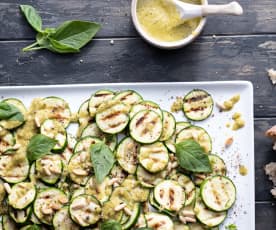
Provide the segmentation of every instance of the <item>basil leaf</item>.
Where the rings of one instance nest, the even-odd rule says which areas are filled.
[[[109,220],[105,222],[100,225],[100,230],[122,230],[122,227],[120,223],[114,220]]]
[[[95,174],[97,182],[100,184],[109,173],[113,166],[115,162],[114,156],[112,152],[108,146],[103,143],[98,143],[91,146],[91,159]]]
[[[41,134],[36,134],[38,135],[33,136],[30,141],[27,147],[27,156],[30,162],[34,161],[40,158],[45,155],[50,153],[51,149],[55,146],[56,142],[55,140],[46,136]]]
[[[0,120],[10,120],[23,122],[24,121],[24,117],[23,115],[16,106],[12,105],[3,101],[1,102],[0,103]]]
[[[57,28],[55,33],[51,35],[51,38],[60,43],[69,47],[73,48],[77,50],[79,49],[85,45],[93,38],[100,28],[100,25],[96,23],[92,22],[84,21],[66,21],[61,25]]]
[[[49,38],[50,44],[52,44],[48,47],[47,48],[52,51],[54,52],[61,53],[78,53],[80,50],[76,48],[71,47],[56,40],[55,39]]]
[[[204,151],[202,147],[196,142],[193,140],[187,140],[176,144],[176,156],[178,160],[180,166],[185,169],[194,172],[212,172],[212,169],[209,160],[208,156]]]
[[[42,32],[42,20],[38,13],[37,12],[32,6],[28,5],[20,5],[20,8],[23,13],[25,16],[25,17],[29,23],[33,28],[34,29],[38,32]]]

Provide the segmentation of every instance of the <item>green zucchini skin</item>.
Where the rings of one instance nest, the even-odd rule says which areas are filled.
[[[196,121],[201,121],[206,119],[212,114],[214,103],[212,98],[210,94],[207,92],[203,90],[199,89],[195,89],[186,94],[186,95],[183,100],[183,110],[186,117],[191,120]]]

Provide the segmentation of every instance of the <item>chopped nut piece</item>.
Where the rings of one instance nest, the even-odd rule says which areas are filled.
[[[11,192],[11,188],[9,184],[8,183],[4,183],[3,185],[7,193],[10,194]]]
[[[81,169],[74,169],[72,172],[77,175],[80,176],[87,176],[88,174],[85,170]]]
[[[186,218],[183,216],[179,216],[179,220],[184,224],[188,223],[186,222]]]
[[[227,138],[225,142],[225,146],[226,148],[230,147],[233,143],[234,140],[233,137],[228,137],[230,138]]]
[[[267,71],[271,81],[274,86],[276,83],[276,70],[275,70],[271,68],[272,69],[270,69]]]
[[[123,203],[119,205],[114,208],[114,211],[117,211],[115,212],[120,211],[126,207],[126,205],[127,204]]]
[[[196,219],[191,217],[185,217],[186,222],[195,223],[196,221]]]
[[[42,208],[42,210],[41,210],[43,214],[48,215],[52,214],[53,212],[54,211],[50,208]]]
[[[132,214],[131,210],[129,208],[125,207],[124,206],[124,211],[127,215],[131,216]]]
[[[276,150],[276,125],[274,126],[268,130],[267,130],[265,134],[267,134],[265,135],[273,139],[274,143],[273,150]]]

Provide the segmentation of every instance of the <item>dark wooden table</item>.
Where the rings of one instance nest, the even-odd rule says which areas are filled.
[[[276,204],[269,192],[271,185],[264,174],[263,166],[270,161],[276,161],[276,153],[272,151],[271,141],[264,137],[264,131],[276,122],[276,90],[267,77],[266,69],[272,67],[276,68],[276,0],[240,0],[245,12],[243,16],[237,17],[210,17],[202,36],[186,48],[174,51],[162,51],[149,46],[137,34],[132,24],[130,16],[130,0],[0,0],[0,85],[23,85],[83,83],[166,81],[202,81],[247,80],[252,82],[254,86],[255,134],[256,211],[256,230],[276,230]],[[96,39],[83,49],[81,53],[73,55],[59,55],[44,51],[28,53],[22,53],[20,49],[33,41],[35,34],[20,13],[17,4],[32,4],[42,16],[44,25],[48,27],[55,26],[64,21],[73,19],[94,20],[102,24],[102,29],[98,34]],[[226,3],[226,0],[210,0],[211,3]],[[114,40],[114,45],[110,44],[110,39]]]

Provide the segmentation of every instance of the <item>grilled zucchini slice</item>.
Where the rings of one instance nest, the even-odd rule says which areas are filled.
[[[43,122],[48,119],[54,119],[58,121],[62,126],[66,128],[70,123],[71,121],[71,112],[68,104],[64,99],[57,97],[51,96],[42,99],[38,106],[38,109],[35,114],[35,121],[37,126],[40,127]]]
[[[176,122],[174,117],[170,112],[162,110],[163,117],[163,121],[162,119],[163,125],[162,134],[159,140],[161,141],[165,141],[171,138],[175,132],[176,126]]]
[[[227,215],[227,213],[226,211],[220,212],[215,212],[207,208],[204,204],[200,197],[197,197],[196,200],[194,210],[197,218],[201,223],[210,228],[215,227],[221,224],[225,219]]]
[[[164,180],[167,175],[166,169],[160,172],[156,173],[151,173],[146,170],[141,166],[138,166],[136,173],[137,179],[141,184],[143,186],[147,188],[152,188],[162,181]]]
[[[142,96],[135,91],[131,90],[126,90],[118,93],[118,94],[112,99],[117,100],[127,105],[132,106],[139,103],[139,102],[143,101],[143,100]]]
[[[139,150],[139,154],[138,156],[139,162],[145,169],[151,173],[156,173],[161,171],[165,169],[166,168],[169,161],[169,155],[167,149],[163,143],[161,142],[156,142],[156,143],[149,145],[142,145]]]
[[[145,216],[147,223],[148,227],[157,230],[174,230],[174,226],[173,222],[169,216],[161,214],[152,212],[148,212],[150,213],[146,213]]]
[[[176,143],[179,143],[189,139],[192,139],[198,143],[203,149],[206,153],[210,153],[212,149],[212,142],[211,138],[207,132],[206,130],[201,127],[195,126],[191,126],[184,129],[179,132],[176,138]]]
[[[87,125],[91,119],[90,117],[89,110],[89,100],[90,99],[86,100],[80,105],[77,116],[78,117],[78,121],[81,127],[83,127]]]
[[[4,155],[0,156],[0,177],[7,182],[13,184],[18,183],[23,181],[28,177],[29,169],[29,164],[28,159],[24,156],[16,154],[11,154],[7,155]]]
[[[162,133],[163,126],[161,117],[155,112],[151,110],[142,110],[134,115],[129,125],[130,134],[133,139],[140,143],[146,144],[150,144],[155,142],[158,141]]]
[[[193,203],[196,197],[196,188],[193,182],[189,177],[185,175],[180,173],[176,173],[176,174],[170,177],[170,179],[177,181],[182,188],[184,189],[186,197],[185,206],[187,206]]]
[[[96,122],[98,126],[101,130],[102,132],[110,134],[116,134],[122,132],[128,124],[129,120],[129,116],[128,114],[129,110],[129,106],[126,105],[122,103],[115,101],[110,101],[110,103],[107,103],[98,109],[98,111],[96,115]]]
[[[102,132],[99,128],[96,123],[90,123],[92,124],[88,124],[83,130],[81,134],[81,138],[88,136],[96,137],[103,141],[106,145],[108,145],[113,152],[117,144],[117,136],[115,135],[107,134]]]
[[[0,155],[14,152],[17,149],[15,145],[16,143],[16,141],[13,133],[12,132],[5,129],[0,125]]]
[[[213,111],[213,107],[214,103],[212,98],[210,94],[203,90],[199,89],[195,89],[191,91],[184,97],[183,104],[183,110],[186,117],[191,120],[197,121],[201,121],[209,117]]]
[[[27,111],[23,103],[19,99],[13,98],[8,98],[3,100],[3,102],[5,102],[10,105],[15,107],[20,111],[21,115],[16,114],[18,115],[13,116],[6,120],[1,120],[0,122],[0,126],[2,126],[4,128],[9,130],[14,129],[20,126],[25,122],[27,114]]]
[[[154,188],[154,198],[159,205],[163,208],[170,211],[178,211],[184,206],[186,199],[185,192],[181,185],[177,182],[172,180],[165,180],[160,183]]]
[[[36,172],[39,179],[48,184],[55,184],[60,178],[62,174],[63,170],[63,164],[60,156],[56,154],[47,154],[49,155],[45,155],[36,161],[36,166],[35,164],[36,170]]]
[[[139,217],[140,213],[140,203],[135,203],[134,208],[131,210],[131,214],[132,213],[127,221],[127,222],[122,225],[122,229],[129,229],[134,225],[135,225]]]
[[[174,230],[190,230],[190,227],[187,225],[182,223],[176,222],[174,224]]]
[[[114,92],[113,92],[109,90],[100,90],[96,92],[95,93],[95,94],[90,97],[89,104],[89,109],[90,117],[93,118],[94,118],[97,112],[100,105],[110,100],[114,97]]]
[[[36,194],[36,189],[33,183],[29,182],[22,182],[17,184],[16,184],[13,186],[9,195],[8,198],[9,205],[11,205],[14,209],[18,209],[20,210],[24,209],[32,203],[35,198]]]
[[[175,131],[171,138],[165,141],[165,143],[166,147],[170,150],[168,151],[175,153],[176,151],[175,146],[175,142],[177,134],[183,129],[188,127],[192,125],[188,122],[176,122],[176,126]]]
[[[94,224],[98,222],[101,216],[101,213],[102,209],[100,204],[98,200],[93,196],[84,194],[76,197],[72,200],[69,206],[69,212],[71,217],[74,222],[83,227],[87,227]]]
[[[228,178],[224,176],[217,175],[209,178],[204,181],[201,186],[200,191],[202,199],[205,205],[209,208],[217,212],[220,212],[225,211],[231,208],[234,203],[236,199],[236,189],[234,183]]]
[[[56,120],[52,119],[46,119],[41,125],[40,129],[40,133],[53,139],[56,140],[56,144],[53,148],[52,151],[58,153],[63,152],[67,145],[67,134],[65,129],[61,124],[61,123]]]
[[[56,188],[50,188],[42,190],[38,193],[33,205],[33,209],[36,216],[41,222],[48,225],[52,225],[53,218],[56,212],[60,210],[63,206],[65,204],[68,202],[68,198],[63,191],[60,190]]]
[[[76,143],[74,150],[74,153],[81,152],[90,152],[91,145],[98,143],[102,142],[101,141],[99,138],[90,136],[86,136],[82,138]]]
[[[55,230],[76,230],[80,229],[80,227],[72,221],[72,220],[69,214],[68,206],[65,206],[55,213],[53,220],[53,225]]]
[[[160,109],[159,105],[151,101],[141,101],[140,103],[133,105],[130,111],[130,115],[129,113],[131,120],[135,114],[143,110],[151,110],[157,113],[161,118],[162,119],[163,114],[161,109]]]
[[[118,161],[118,162],[123,169],[130,174],[134,174],[136,172],[137,164],[138,152],[140,144],[138,143],[130,137],[127,137],[123,139],[119,144],[116,151],[116,157]]]

